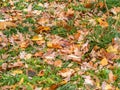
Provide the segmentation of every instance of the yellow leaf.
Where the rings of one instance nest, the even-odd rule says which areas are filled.
[[[106,22],[107,21],[102,18],[98,18],[97,20],[100,25],[100,26],[104,27],[108,27],[108,23]]]
[[[47,42],[47,47],[52,48],[53,46],[54,45],[50,42]]]
[[[40,35],[35,35],[37,36],[33,36],[32,40],[34,41],[43,40],[43,37]]]
[[[36,33],[40,33],[49,31],[50,29],[50,27],[46,26],[39,26],[35,31]]]
[[[116,48],[115,49],[112,45],[110,46],[106,49],[107,51],[108,52],[113,53],[117,53],[118,52]]]
[[[21,70],[16,70],[11,73],[15,75],[18,74],[22,74],[24,72]]]
[[[100,63],[103,67],[104,66],[108,64],[108,60],[105,58],[103,58]]]
[[[112,90],[113,89],[111,85],[107,84],[105,87],[105,90]]]

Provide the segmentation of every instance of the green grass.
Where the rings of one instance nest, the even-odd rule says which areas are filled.
[[[102,27],[98,26],[96,27],[95,27],[93,32],[92,33],[88,35],[88,39],[90,40],[91,48],[95,46],[96,45],[102,48],[105,48],[110,42],[111,44],[112,39],[120,35],[120,33],[115,30],[114,28],[110,27],[107,28],[109,29],[103,29]]]
[[[77,89],[76,85],[69,83],[66,84],[58,88],[57,90],[73,90]]]
[[[50,87],[51,85],[58,84],[62,81],[63,81],[63,78],[57,74],[59,71],[65,68],[70,68],[74,69],[75,68],[80,68],[80,64],[77,63],[70,60],[67,61],[62,59],[62,56],[58,55],[54,60],[58,59],[62,60],[63,63],[62,67],[56,67],[52,65],[49,65],[46,63],[44,61],[41,57],[33,57],[27,60],[23,59],[20,61],[23,61],[29,67],[25,68],[23,67],[18,69],[23,71],[23,73],[21,74],[12,75],[12,71],[17,70],[16,68],[11,69],[7,71],[4,71],[0,73],[0,86],[10,85],[14,85],[19,82],[22,78],[24,78],[24,82],[19,86],[16,87],[16,90],[21,90],[19,89],[25,86],[27,90],[32,90],[31,84],[32,85],[34,85],[38,87]],[[107,19],[109,26],[108,28],[103,28],[99,25],[93,26],[86,23],[89,23],[87,19],[83,18],[82,19],[79,23],[81,25],[86,25],[86,29],[90,30],[91,31],[92,30],[86,38],[89,41],[90,45],[90,52],[93,48],[93,47],[97,45],[101,48],[107,48],[108,44],[111,44],[113,38],[117,37],[120,38],[120,34],[118,30],[120,26],[120,22],[119,20],[117,21],[110,16]],[[39,15],[37,16],[24,19],[22,23],[29,24],[33,26],[23,26],[22,24],[15,28],[9,28],[3,31],[3,32],[9,39],[13,34],[17,34],[18,31],[24,35],[27,34],[31,35],[30,39],[35,33],[30,31],[30,27],[33,30],[35,30],[36,20],[36,18],[42,17]],[[74,35],[77,31],[83,29],[80,27],[75,27],[74,24],[75,14],[72,18],[67,21],[67,25],[70,26],[70,29],[63,26],[55,26],[51,27],[50,34],[58,35],[62,37],[66,38],[70,35]],[[57,90],[74,90],[78,88],[83,88],[81,89],[86,90],[84,83],[84,78],[76,73],[72,75],[69,82],[65,84],[58,87]],[[6,63],[10,63],[15,62],[20,59],[17,57],[23,49],[19,49],[15,50],[13,46],[8,43],[7,47],[6,45],[7,50],[3,49],[5,48],[0,49],[0,55],[5,54],[9,54],[9,56],[6,60],[0,59],[0,65],[1,65],[6,62]],[[37,2],[44,4],[47,1],[42,0],[38,0],[36,1],[32,0],[29,2],[25,2],[25,0],[20,0],[13,5],[15,5],[15,9],[20,10],[22,10],[25,15],[28,13],[23,11],[23,9],[25,9],[32,3],[33,10],[37,10],[43,12],[47,11],[45,7],[39,6]],[[100,81],[100,85],[103,81],[107,82],[109,78],[109,74],[110,70],[105,67],[97,71],[93,70],[88,70],[83,74],[91,76],[93,80],[95,75]],[[65,7],[64,11],[66,11],[71,8],[76,11],[84,13],[88,12],[93,9],[94,6],[88,9],[83,6],[85,5],[79,4],[76,6],[72,1],[67,7]],[[120,83],[119,85],[120,79],[120,71],[119,67],[117,67],[112,70],[114,75],[118,77],[117,78],[112,84],[115,86],[120,88]],[[34,44],[34,46],[29,45],[24,51],[28,53],[33,54],[37,51],[36,48],[42,48],[36,44]],[[120,1],[118,0],[106,0],[109,9],[113,7],[114,6],[120,6]],[[31,75],[31,80],[28,75],[27,70],[31,70],[32,69],[36,74],[32,76]],[[85,61],[89,56],[89,52],[83,55],[81,63]],[[40,76],[36,75],[42,70],[44,71],[44,76]],[[11,5],[5,1],[2,5],[2,7],[9,6]],[[46,53],[48,49],[47,47],[43,47],[42,52]],[[63,2],[65,3],[69,1],[65,0],[58,0],[59,3]],[[114,63],[120,63],[120,59],[114,61]],[[54,0],[48,0],[47,2],[52,2],[56,0]],[[54,14],[54,8],[50,13]],[[4,19],[2,15],[0,15],[0,19]],[[112,27],[114,26],[116,22],[116,28]],[[47,40],[48,38],[45,37],[46,42]],[[73,65],[70,67],[68,66],[71,64]],[[97,59],[95,63],[99,61]],[[44,33],[41,34],[44,36]],[[76,0],[77,2],[80,0]]]

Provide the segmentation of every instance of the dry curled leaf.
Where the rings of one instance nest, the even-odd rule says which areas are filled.
[[[44,76],[45,73],[44,70],[41,70],[38,74],[38,76]]]
[[[35,31],[36,33],[40,33],[50,31],[50,27],[46,26],[39,26]]]

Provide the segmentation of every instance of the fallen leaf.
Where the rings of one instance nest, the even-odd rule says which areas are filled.
[[[93,79],[92,81],[90,76],[84,76],[85,79],[84,84],[89,85],[93,85]]]
[[[103,58],[100,62],[100,63],[102,66],[106,66],[108,64],[108,60],[105,58]]]
[[[26,54],[25,59],[26,60],[31,58],[32,56],[32,54]]]
[[[27,40],[25,41],[20,44],[20,48],[24,49],[28,47],[29,45],[29,41]]]
[[[60,60],[55,60],[54,65],[56,67],[61,67],[62,65],[62,61]]]
[[[34,41],[43,40],[43,37],[40,35],[35,35],[37,36],[33,36],[32,40]]]
[[[92,8],[93,7],[93,3],[87,3],[83,5],[85,6],[83,7],[88,8]]]
[[[46,26],[39,26],[35,31],[36,33],[40,33],[50,31],[50,27]]]
[[[32,10],[32,3],[30,4],[29,5],[27,9],[28,12],[31,12]]]
[[[52,48],[59,49],[63,48],[60,46],[62,45],[56,44],[58,43],[54,44],[53,42]]]
[[[110,11],[115,15],[117,15],[120,11],[120,7],[113,7]]]
[[[50,86],[49,90],[56,90],[57,89],[59,85],[58,84],[54,84]]]
[[[44,60],[47,64],[52,65],[54,64],[53,60],[48,60],[46,59]]]
[[[44,70],[41,70],[38,74],[38,76],[44,76],[45,72],[44,74]]]
[[[108,77],[109,75],[109,80],[110,82],[114,82],[114,76],[112,71],[110,71]]]
[[[108,27],[108,23],[106,22],[107,21],[102,18],[98,18],[97,20],[100,25],[100,26],[104,27]]]
[[[53,46],[54,45],[50,42],[47,42],[47,46],[48,48],[52,48]]]
[[[64,78],[69,77],[73,74],[74,74],[75,71],[73,69],[65,68],[61,70],[60,70],[58,74]]]
[[[8,65],[7,63],[3,63],[2,66],[2,70],[6,70]]]
[[[18,74],[22,74],[24,72],[21,70],[16,70],[12,71],[13,76],[14,75]]]
[[[19,68],[24,66],[23,62],[19,61],[17,62],[8,64],[7,70],[8,68],[9,70],[15,68]]]
[[[105,50],[110,53],[115,53],[116,54],[118,52],[116,48],[115,48],[111,45]]]
[[[16,23],[10,22],[2,21],[4,22],[0,22],[0,30],[5,30],[8,26],[8,28],[11,27],[16,27],[18,25],[14,24]]]
[[[36,57],[42,57],[43,56],[43,52],[39,51],[40,52],[37,52],[33,55]]]
[[[106,5],[102,2],[99,2],[98,5],[100,8],[104,8],[105,6]]]

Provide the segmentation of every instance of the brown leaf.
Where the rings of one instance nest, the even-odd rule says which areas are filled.
[[[28,47],[29,45],[29,41],[27,40],[25,41],[20,44],[20,48],[24,49]]]
[[[75,71],[73,69],[65,68],[61,70],[61,72],[60,70],[58,74],[62,76],[63,78],[68,77],[69,77],[73,74],[74,74]]]
[[[12,68],[21,67],[24,65],[23,62],[19,61],[12,64],[13,65],[8,65],[8,68]]]
[[[59,85],[57,84],[52,84],[54,85],[50,86],[49,90],[56,90],[57,89]]]
[[[55,60],[54,65],[56,67],[61,67],[62,65],[62,61],[60,60]]]
[[[43,56],[43,52],[39,51],[41,52],[37,52],[33,55],[36,57],[42,57]]]
[[[63,48],[58,44],[54,44],[53,42],[52,48],[59,49]]]
[[[40,33],[50,31],[50,27],[46,26],[40,26],[34,31],[39,34]]]
[[[4,21],[5,22],[0,22],[0,30],[5,30],[8,26],[8,28],[11,27],[16,27],[17,25],[16,24],[12,22],[8,22]]]
[[[38,76],[44,76],[45,72],[44,74],[44,70],[41,70],[38,74]]]
[[[94,3],[87,3],[83,5],[85,6],[83,7],[88,8],[92,8],[93,4]]]

